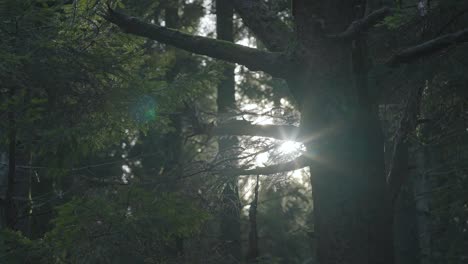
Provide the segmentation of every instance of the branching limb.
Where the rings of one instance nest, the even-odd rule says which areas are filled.
[[[365,32],[383,20],[387,16],[391,13],[391,9],[387,7],[382,8],[372,12],[363,18],[352,22],[350,26],[343,32],[334,35],[328,36],[331,38],[343,40],[350,40],[355,38],[361,34],[361,33]]]
[[[285,73],[285,69],[283,60],[284,58],[282,53],[275,53],[262,51],[244,46],[231,43],[231,42],[186,34],[179,31],[152,24],[116,11],[109,8],[105,18],[112,23],[118,26],[124,31],[128,33],[158,41],[196,54],[205,55],[213,58],[243,65],[254,71],[264,71],[276,77],[283,77]]]
[[[400,52],[396,54],[386,63],[388,66],[395,67],[404,64],[410,63],[418,59],[431,55],[444,49],[450,46],[460,43],[468,42],[468,28],[451,34],[447,34],[440,37],[436,38],[415,46],[407,48]]]
[[[263,1],[241,0],[232,0],[236,11],[240,16],[244,23],[269,50],[274,51],[284,51],[293,36],[292,30],[284,23],[279,19],[277,15],[272,13]]]
[[[277,164],[269,166],[253,168],[254,169],[235,169],[223,171],[223,173],[234,175],[268,175],[287,172],[296,170],[304,168],[311,165],[311,160],[305,156],[299,156],[299,157],[291,161],[285,163]]]
[[[399,123],[394,140],[393,152],[392,155],[389,172],[387,176],[387,181],[390,195],[394,202],[398,196],[401,187],[407,179],[409,174],[408,173],[407,155],[408,147],[407,143],[408,135],[414,131],[419,123],[418,117],[420,112],[420,107],[421,99],[424,88],[425,87],[421,86],[410,90],[407,100],[403,115]]]
[[[196,133],[201,134],[205,134],[219,136],[229,135],[234,136],[253,136],[266,137],[278,139],[283,140],[294,140],[296,141],[300,139],[299,132],[300,131],[298,127],[290,125],[256,125],[251,123],[247,121],[238,120],[234,120],[228,122],[224,124],[216,125],[212,124],[206,125],[198,125],[196,129]]]

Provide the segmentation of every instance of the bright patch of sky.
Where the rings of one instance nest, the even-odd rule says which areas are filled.
[[[216,31],[216,15],[211,12],[213,10],[213,6],[212,5],[213,1],[211,0],[204,0],[203,2],[203,6],[205,11],[205,15],[201,18],[200,22],[199,27],[196,32],[197,35],[203,36],[207,36],[212,33]],[[194,1],[186,1],[190,3]]]

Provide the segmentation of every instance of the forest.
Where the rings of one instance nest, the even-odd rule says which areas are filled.
[[[0,0],[0,264],[371,264],[468,264],[468,0]]]

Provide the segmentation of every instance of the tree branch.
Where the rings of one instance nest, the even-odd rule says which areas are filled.
[[[311,165],[311,160],[303,155],[291,161],[285,163],[277,164],[269,166],[262,167],[258,167],[251,169],[235,169],[223,171],[222,172],[227,174],[236,175],[268,175],[287,172],[296,170],[304,168]]]
[[[335,35],[331,35],[328,37],[335,39],[346,40],[350,40],[356,38],[360,34],[368,30],[377,24],[381,21],[387,16],[391,13],[391,9],[387,7],[382,8],[372,12],[368,15],[361,19],[352,22],[350,26],[343,32],[339,33]]]
[[[404,49],[404,50],[396,54],[386,63],[388,66],[395,67],[400,65],[409,63],[421,58],[431,55],[448,47],[456,44],[461,43],[468,42],[468,28],[451,34],[447,34],[437,38],[430,40],[418,45]]]
[[[200,134],[204,134],[220,136],[226,135],[237,136],[253,136],[266,137],[273,138],[281,140],[289,140],[300,141],[300,130],[298,127],[290,125],[256,125],[251,123],[247,121],[238,120],[234,120],[223,124],[217,125],[210,124],[206,125],[198,125],[196,128],[196,132]]]
[[[116,11],[109,8],[105,16],[105,19],[118,26],[124,31],[128,33],[158,41],[196,54],[209,56],[209,57],[243,65],[254,71],[264,71],[274,76],[283,77],[286,71],[284,65],[285,60],[283,60],[284,56],[282,53],[275,53],[262,51],[244,46],[231,43],[231,42],[186,34],[179,31],[152,24]],[[280,67],[277,65],[283,65]]]
[[[410,90],[407,100],[406,105],[397,130],[395,136],[392,156],[387,177],[387,183],[392,200],[395,201],[398,196],[401,187],[408,178],[408,166],[407,155],[408,147],[407,143],[408,135],[415,130],[419,122],[418,115],[419,117],[421,99],[424,88],[424,86],[420,86]]]
[[[265,3],[261,1],[243,0],[232,0],[236,11],[240,16],[244,23],[267,48],[272,51],[283,51],[287,47],[293,36],[292,30],[284,23],[279,19],[277,15],[272,13]]]

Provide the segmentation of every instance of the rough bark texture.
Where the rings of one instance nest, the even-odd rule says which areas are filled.
[[[396,200],[402,185],[403,185],[408,178],[407,167],[407,147],[408,149],[407,141],[409,134],[416,130],[420,109],[420,105],[425,85],[419,85],[411,88],[408,94],[403,115],[399,123],[397,130],[395,134],[392,158],[389,167],[389,172],[387,177],[387,181],[389,188],[389,190],[392,201]]]

